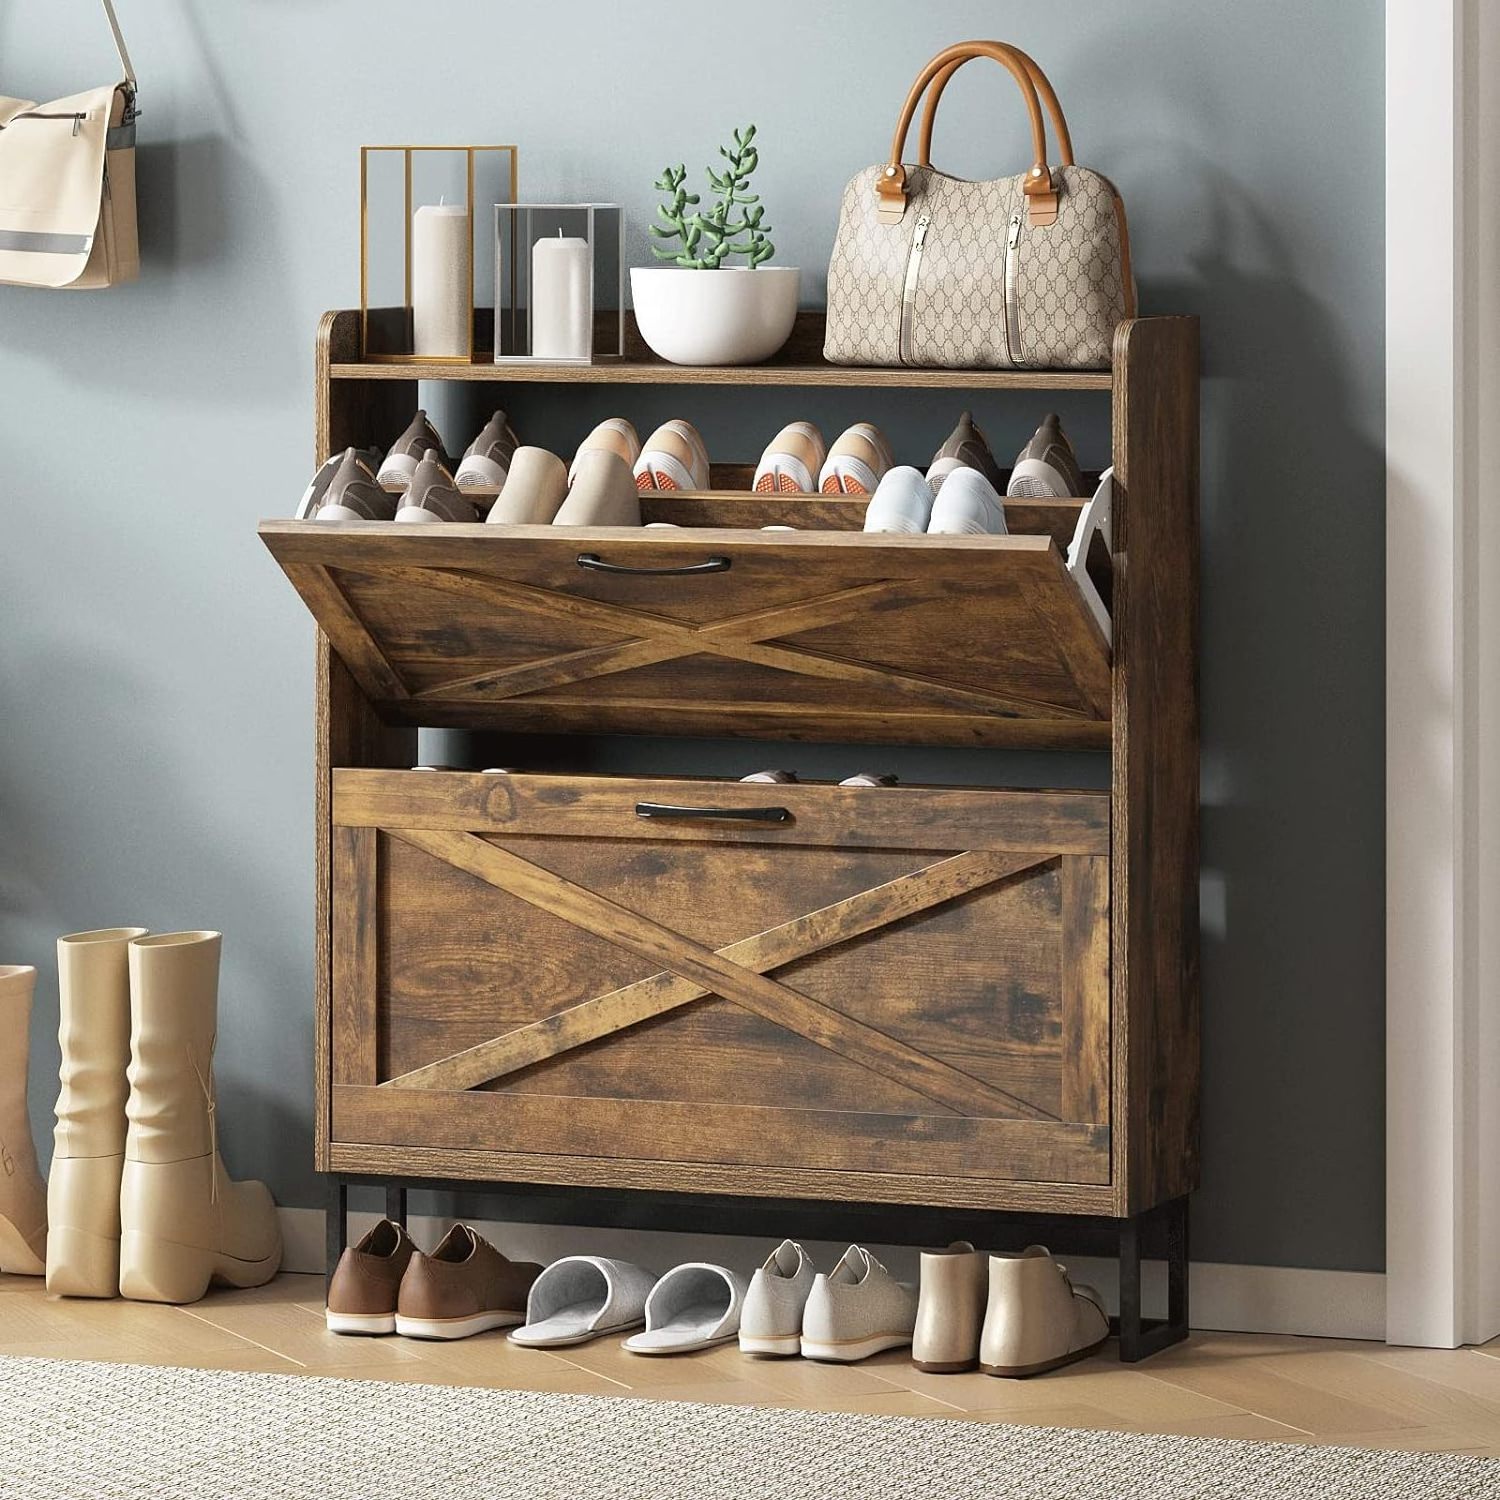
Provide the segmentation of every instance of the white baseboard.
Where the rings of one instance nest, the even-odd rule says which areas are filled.
[[[1198,1329],[1380,1340],[1385,1339],[1385,1279],[1384,1274],[1195,1262],[1190,1271],[1191,1322]],[[474,1226],[512,1257],[543,1262],[576,1253],[607,1254],[660,1270],[687,1259],[719,1261],[748,1272],[766,1256],[767,1242],[744,1237],[538,1224],[501,1225],[475,1219]],[[324,1271],[325,1216],[322,1210],[282,1208],[286,1270],[317,1273]],[[1117,1266],[1114,1261],[1077,1258],[1068,1262],[1075,1281],[1096,1286],[1112,1313],[1118,1308]],[[1165,1264],[1152,1261],[1143,1268],[1143,1302],[1148,1315],[1160,1316],[1165,1310]],[[871,1246],[898,1275],[915,1280],[918,1253],[910,1248]],[[414,1215],[409,1226],[419,1246],[431,1248],[451,1221]],[[808,1250],[820,1267],[831,1267],[844,1246],[807,1241]],[[363,1233],[379,1218],[374,1214],[351,1214],[351,1238]]]

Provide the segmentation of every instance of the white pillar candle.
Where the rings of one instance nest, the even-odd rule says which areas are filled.
[[[539,359],[588,360],[592,353],[592,296],[591,255],[587,239],[563,236],[560,231],[556,238],[540,238],[532,248],[531,354]]]
[[[472,284],[468,216],[465,207],[443,204],[418,206],[412,217],[412,285],[413,353],[425,356],[464,357],[469,356]]]

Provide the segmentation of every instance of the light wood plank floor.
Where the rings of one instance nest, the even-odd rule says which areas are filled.
[[[975,1374],[940,1376],[918,1373],[900,1350],[851,1366],[746,1359],[731,1347],[670,1359],[636,1358],[609,1339],[555,1353],[518,1349],[497,1332],[450,1344],[332,1336],[322,1325],[322,1278],[289,1274],[254,1292],[216,1292],[189,1308],[48,1299],[36,1279],[0,1276],[0,1353],[246,1371],[258,1371],[895,1414],[1061,1426],[1500,1456],[1500,1343],[1459,1351],[1404,1350],[1364,1342],[1205,1333],[1134,1368],[1118,1365],[1112,1343],[1099,1357],[1029,1381],[1008,1381]]]

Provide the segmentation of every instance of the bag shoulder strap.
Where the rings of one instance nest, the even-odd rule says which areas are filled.
[[[116,15],[111,0],[102,0],[103,6],[123,69],[125,81],[133,92],[137,86],[137,81]]]

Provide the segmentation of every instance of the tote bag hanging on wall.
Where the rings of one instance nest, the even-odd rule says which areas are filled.
[[[135,187],[136,80],[110,0],[102,0],[124,73],[122,81],[44,104],[0,95],[0,283],[49,288],[98,288],[134,279],[139,272]]]
[[[974,40],[947,48],[922,69],[902,109],[889,159],[858,174],[846,187],[828,276],[826,358],[834,363],[969,368],[1107,368],[1117,322],[1134,315],[1135,298],[1123,202],[1107,178],[1075,163],[1066,121],[1052,85],[1031,57],[1006,43]],[[959,66],[980,57],[998,61],[1012,73],[1028,111],[1033,145],[1033,164],[1023,173],[991,181],[969,182],[933,169],[930,156],[933,125],[942,91]],[[902,162],[908,130],[925,93],[918,165]],[[1049,165],[1043,103],[1054,127],[1057,167]]]

